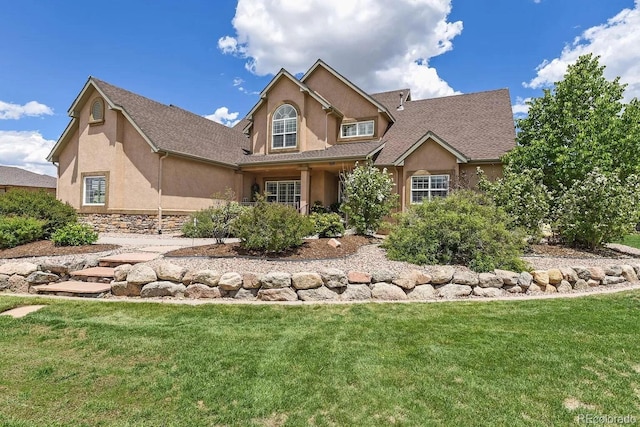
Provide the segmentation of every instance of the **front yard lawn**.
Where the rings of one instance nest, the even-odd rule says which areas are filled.
[[[91,426],[183,425],[188,426],[231,425],[361,425],[568,425],[589,414],[640,417],[640,291],[568,299],[417,304],[371,304],[295,306],[271,305],[211,305],[189,306],[165,304],[28,299],[1,295],[0,311],[30,302],[49,306],[20,320],[0,315],[0,426],[86,425]]]
[[[640,234],[635,233],[637,234],[631,234],[624,237],[622,241],[618,242],[619,243],[632,247],[639,249],[640,249]]]

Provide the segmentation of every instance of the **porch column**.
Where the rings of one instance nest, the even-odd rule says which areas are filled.
[[[309,168],[305,166],[301,168],[300,183],[300,192],[301,190],[300,199],[300,211],[303,215],[309,213],[310,186],[310,172]]]

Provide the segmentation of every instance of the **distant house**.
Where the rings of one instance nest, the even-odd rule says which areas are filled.
[[[266,194],[270,201],[295,205],[303,213],[317,201],[327,206],[340,200],[340,174],[353,168],[356,162],[370,161],[392,174],[403,209],[426,198],[445,196],[455,186],[476,184],[475,170],[480,165],[490,177],[502,174],[501,156],[515,146],[515,134],[509,94],[507,89],[413,101],[409,88],[374,94],[367,93],[319,59],[299,80],[283,68],[260,93],[260,99],[239,124],[229,128],[174,106],[165,105],[90,77],[69,110],[71,121],[47,158],[58,165],[58,197],[106,228],[126,228],[147,231],[178,226],[182,215],[211,205],[211,196],[231,188],[239,201],[251,201],[256,189]]]
[[[16,167],[0,166],[0,193],[4,193],[12,189],[39,190],[43,190],[51,192],[55,194],[56,190],[56,178],[51,176],[35,173]]]

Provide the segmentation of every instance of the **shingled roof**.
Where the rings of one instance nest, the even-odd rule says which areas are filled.
[[[51,188],[56,189],[56,178],[51,176],[34,173],[17,167],[4,166],[0,166],[0,186],[23,187]]]

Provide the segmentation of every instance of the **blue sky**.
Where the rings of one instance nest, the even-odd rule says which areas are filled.
[[[186,0],[111,0],[107,2],[25,0],[0,2],[0,164],[55,175],[55,168],[44,159],[70,120],[66,111],[90,75],[164,103],[173,104],[229,125],[244,116],[257,100],[257,95],[282,66],[294,74],[303,72],[320,57],[363,89],[371,92],[410,87],[415,99],[509,87],[515,114],[525,114],[524,100],[541,95],[543,88],[562,78],[567,65],[581,54],[591,52],[601,55],[609,77],[621,76],[628,85],[627,99],[640,96],[640,0],[305,0],[246,0],[234,1]]]

